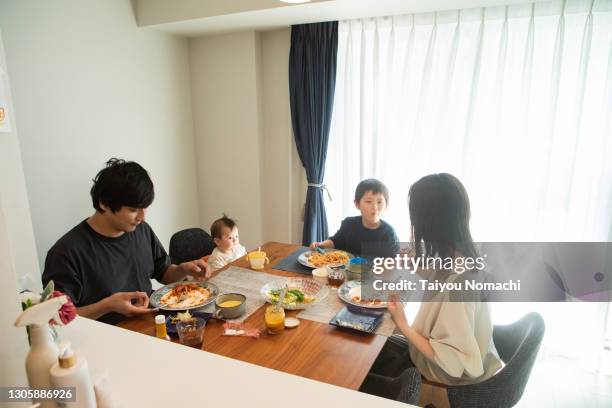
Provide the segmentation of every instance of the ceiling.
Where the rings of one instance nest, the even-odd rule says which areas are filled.
[[[313,0],[309,3],[299,4],[284,3],[277,0],[132,0],[137,23],[140,27],[148,27],[188,37],[193,37],[242,30],[267,30],[299,24],[336,20],[460,9],[528,3],[534,1],[520,0]]]

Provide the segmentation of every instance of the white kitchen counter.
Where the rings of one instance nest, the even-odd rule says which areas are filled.
[[[409,405],[296,376],[165,341],[84,318],[78,317],[60,331],[61,340],[72,340],[74,350],[87,360],[92,372],[107,371],[117,401],[122,408],[135,407],[211,407],[216,406],[239,407],[336,407],[409,407]],[[279,398],[283,398],[286,403],[278,403]]]

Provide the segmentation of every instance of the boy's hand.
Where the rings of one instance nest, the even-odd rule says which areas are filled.
[[[316,250],[316,248],[320,246],[321,242],[314,242],[310,244],[309,249],[314,250],[312,251]]]

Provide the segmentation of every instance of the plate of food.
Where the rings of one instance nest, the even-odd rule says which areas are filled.
[[[306,251],[299,255],[297,259],[300,264],[312,268],[317,268],[326,266],[335,267],[343,266],[348,264],[353,255],[345,251],[333,249],[327,249],[322,253],[315,251]]]
[[[338,290],[338,297],[345,302],[351,305],[363,308],[374,309],[383,309],[387,307],[387,302],[382,300],[384,297],[382,293],[377,293],[376,296],[363,296],[362,294],[361,281],[351,280],[342,284]]]
[[[204,282],[178,282],[164,286],[151,294],[150,299],[150,303],[155,307],[162,310],[177,311],[189,310],[203,307],[213,302],[219,293],[218,287],[212,283],[206,281]]]
[[[281,293],[286,285],[287,291],[282,302],[283,308],[290,310],[294,310],[303,309],[310,305],[318,303],[328,295],[329,289],[326,285],[318,281],[312,279],[296,278],[290,278],[284,281],[278,281],[267,283],[261,288],[260,293],[265,300],[272,304],[278,303],[280,298]]]

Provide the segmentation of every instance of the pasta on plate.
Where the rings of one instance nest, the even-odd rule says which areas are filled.
[[[336,266],[343,265],[349,262],[349,256],[346,252],[340,251],[332,251],[324,253],[314,252],[313,250],[308,258],[308,262],[314,266],[318,268],[324,266]]]

